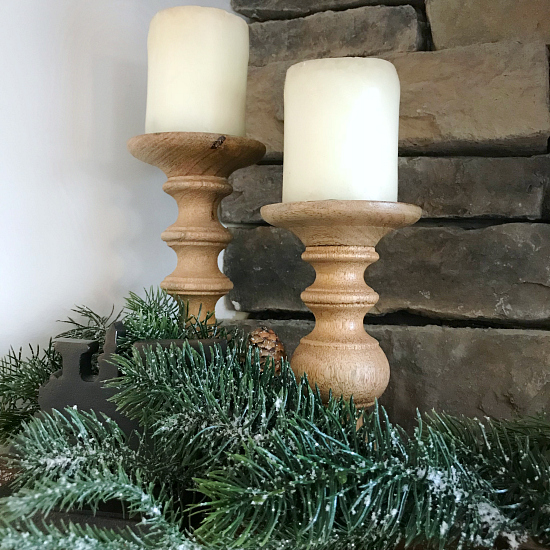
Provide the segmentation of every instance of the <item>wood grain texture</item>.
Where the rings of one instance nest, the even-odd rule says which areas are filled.
[[[316,272],[316,281],[301,294],[301,298],[315,316],[316,323],[313,331],[302,339],[291,360],[292,369],[298,377],[306,373],[311,384],[318,386],[324,401],[328,400],[329,392],[348,399],[353,395],[356,404],[361,407],[372,405],[375,399],[381,396],[388,384],[390,372],[388,361],[377,341],[366,333],[363,326],[363,317],[378,302],[378,294],[364,282],[365,269],[379,258],[374,248],[381,238],[392,230],[415,223],[423,213],[419,207],[401,203],[362,201],[313,201],[309,202],[283,203],[264,206],[261,211],[263,217],[270,224],[290,230],[300,238],[307,248],[301,257],[313,266]]]
[[[162,239],[177,253],[177,266],[173,273],[165,278],[161,285],[167,292],[189,302],[189,314],[204,317],[208,311],[214,312],[217,301],[233,287],[230,280],[220,272],[217,262],[219,254],[231,240],[231,233],[220,224],[218,217],[218,208],[221,200],[233,191],[227,179],[235,170],[249,166],[259,161],[265,155],[265,146],[259,142],[248,138],[205,133],[167,132],[140,135],[129,140],[128,149],[136,158],[161,169],[169,177],[163,187],[164,191],[173,197],[178,205],[178,218],[162,235]]]

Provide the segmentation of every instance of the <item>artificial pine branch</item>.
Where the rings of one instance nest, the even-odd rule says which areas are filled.
[[[22,521],[12,526],[0,527],[0,550],[141,550],[205,550],[205,548],[190,540],[179,538],[168,540],[158,540],[138,537],[132,532],[123,532],[89,526],[83,526],[71,523],[64,523],[59,527],[43,522],[38,526],[29,521]]]
[[[39,410],[38,401],[38,391],[41,385],[45,383],[53,373],[61,368],[61,358],[54,350],[51,340],[48,346],[42,353],[38,346],[35,350],[30,346],[30,357],[23,357],[22,349],[17,353],[12,349],[8,355],[0,359],[0,444],[7,444],[19,430],[22,423],[31,418]]]
[[[88,507],[95,511],[102,502],[116,499],[129,504],[128,510],[131,518],[141,513],[145,515],[145,523],[149,522],[159,528],[165,528],[168,524],[163,515],[169,503],[162,505],[152,495],[154,487],[143,488],[138,472],[133,480],[120,466],[116,473],[106,470],[95,469],[88,473],[80,472],[69,477],[62,476],[55,480],[46,478],[34,481],[31,487],[24,487],[13,495],[0,499],[0,509],[2,513],[2,519],[7,522],[14,522],[21,518],[31,518],[39,512],[47,516],[54,508],[63,511]]]
[[[64,511],[89,507],[95,512],[101,503],[112,500],[119,500],[126,504],[126,510],[130,518],[140,516],[137,533],[127,532],[126,540],[133,538],[142,542],[142,547],[159,549],[174,548],[199,548],[181,531],[178,514],[172,509],[172,501],[162,488],[154,497],[156,487],[152,484],[143,485],[139,471],[132,477],[128,476],[121,467],[116,473],[106,470],[93,470],[88,475],[81,472],[70,477],[63,476],[55,481],[48,479],[35,481],[32,488],[22,488],[14,495],[0,499],[0,516],[7,527],[16,527],[21,518],[29,520],[38,514],[43,514],[46,521],[50,512],[54,509]],[[110,532],[97,529],[96,538],[100,540],[108,536]],[[72,533],[66,528],[60,532],[66,536]],[[50,530],[55,529],[52,525],[46,524]],[[119,537],[117,543],[122,542]]]
[[[129,436],[125,435],[116,423],[104,415],[98,416],[93,412],[79,411],[75,408],[68,408],[61,412],[53,410],[51,414],[43,414],[38,418],[33,419],[24,425],[23,437],[15,439],[12,445],[12,458],[11,463],[19,472],[15,487],[24,488],[32,488],[35,483],[49,481],[54,482],[62,478],[69,478],[74,475],[88,475],[96,470],[116,472],[123,466],[127,474],[132,474],[140,465],[140,452],[141,446],[136,444],[139,440],[137,435],[133,436],[133,446],[128,445]]]
[[[156,444],[156,456],[158,460],[158,475],[174,477],[181,482],[189,483],[193,477],[204,474],[214,465],[223,464],[232,453],[241,451],[247,444],[249,437],[258,439],[275,426],[277,413],[286,397],[287,382],[294,381],[294,375],[288,367],[280,376],[276,376],[273,366],[261,367],[258,353],[252,358],[250,351],[243,367],[239,342],[235,340],[224,355],[220,347],[214,346],[211,364],[207,363],[204,353],[199,354],[187,345],[183,349],[174,347],[167,351],[161,347],[145,349],[145,362],[136,350],[131,357],[118,356],[115,360],[123,376],[111,383],[119,391],[113,399],[126,415],[137,420],[152,434]]]
[[[86,306],[77,306],[72,311],[81,317],[82,320],[76,320],[69,316],[66,320],[61,320],[60,322],[70,325],[72,328],[57,335],[56,338],[71,338],[93,340],[98,341],[101,351],[104,345],[106,332],[110,325],[120,319],[122,312],[114,315],[114,306],[109,314],[103,316],[95,312]]]
[[[124,324],[126,329],[126,334],[119,343],[124,351],[129,349],[134,342],[141,340],[174,339],[190,339],[223,338],[227,337],[227,331],[217,323],[211,323],[214,312],[208,312],[202,320],[188,313],[188,304],[160,289],[152,288],[144,291],[143,298],[132,292],[127,297],[122,311],[114,316],[114,305],[109,315],[102,315],[97,313],[85,306],[78,306],[72,310],[80,316],[83,320],[76,320],[71,317],[60,322],[70,325],[70,329],[61,333],[55,337],[90,339],[98,341],[100,345],[100,354],[103,347],[106,332],[110,325],[120,319]]]
[[[148,546],[142,541],[128,535],[125,536],[112,530],[100,529],[90,526],[83,527],[72,523],[66,523],[60,528],[47,523],[36,525],[30,521],[20,521],[12,525],[0,526],[0,550],[82,550],[153,550],[155,546]],[[195,550],[191,546],[181,550]]]
[[[240,464],[234,469],[212,471],[206,479],[198,480],[198,489],[208,497],[206,505],[211,510],[196,534],[208,543],[229,537],[234,540],[234,544],[252,548],[263,536],[262,544],[289,541],[301,548],[339,549],[362,545],[377,549],[394,548],[401,542],[408,546],[420,544],[430,547],[492,547],[500,535],[515,540],[526,538],[520,526],[504,516],[494,503],[492,486],[477,474],[463,468],[453,451],[436,432],[420,425],[412,438],[390,424],[382,409],[365,416],[365,424],[359,431],[361,445],[358,453],[353,447],[321,432],[310,422],[297,418],[275,434],[267,449],[253,442],[247,454],[234,457]]]
[[[525,526],[536,541],[545,544],[550,544],[550,422],[547,416],[530,417],[508,420],[496,420],[487,418],[484,422],[464,417],[456,417],[434,412],[427,416],[427,420],[433,429],[455,445],[459,459],[464,466],[476,471],[494,487],[496,502],[506,515],[514,521]]]
[[[200,320],[188,313],[188,304],[168,294],[162,289],[149,289],[143,299],[131,291],[128,297],[123,312],[123,320],[127,334],[121,339],[120,344],[122,350],[129,350],[132,344],[140,340],[175,339],[190,339],[223,338],[227,336],[227,332],[216,323],[210,323],[214,312],[207,312],[205,318]]]

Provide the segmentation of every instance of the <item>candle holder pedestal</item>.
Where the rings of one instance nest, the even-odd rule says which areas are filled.
[[[162,189],[177,201],[179,213],[176,222],[162,233],[162,239],[177,253],[177,266],[173,273],[165,278],[161,285],[163,289],[189,303],[189,315],[204,318],[207,312],[214,312],[217,301],[231,290],[233,284],[218,268],[218,255],[232,239],[230,232],[220,224],[218,217],[218,208],[221,200],[233,191],[227,179],[235,170],[249,166],[261,160],[265,153],[265,145],[249,138],[206,133],[175,132],[140,134],[128,141],[128,148],[133,156],[164,171],[168,179]]]
[[[312,385],[317,384],[324,402],[328,400],[330,389],[336,397],[343,395],[347,400],[353,395],[356,406],[368,407],[384,392],[389,380],[390,371],[387,359],[376,340],[367,334],[364,328],[364,316],[378,301],[379,295],[366,285],[364,278],[365,268],[380,258],[374,248],[382,237],[393,230],[413,224],[420,218],[422,210],[418,206],[391,202],[326,200],[322,201],[283,203],[264,206],[261,210],[262,218],[272,225],[292,231],[307,246],[302,258],[316,269],[315,283],[302,293],[301,298],[315,316],[316,324],[314,330],[302,339],[291,360],[292,369],[299,378],[304,372]]]

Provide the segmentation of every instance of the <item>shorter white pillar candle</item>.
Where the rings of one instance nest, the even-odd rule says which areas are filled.
[[[148,79],[146,125],[146,133],[175,131],[220,133],[240,136],[245,135],[245,109],[249,43],[248,26],[244,20],[221,9],[192,6],[181,6],[163,10],[157,13],[151,21],[148,38]]]
[[[350,200],[397,201],[397,173],[400,85],[396,69],[389,61],[373,58],[332,58],[301,62],[289,68],[286,76],[284,106],[284,157],[283,202],[323,200],[329,199]]]

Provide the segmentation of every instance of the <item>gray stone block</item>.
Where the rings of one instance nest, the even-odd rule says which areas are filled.
[[[274,19],[287,19],[306,16],[311,14],[328,10],[342,10],[364,6],[369,6],[382,4],[390,6],[408,4],[419,6],[423,5],[423,0],[311,0],[232,0],[231,5],[234,10],[254,20],[262,21]]]
[[[425,218],[509,218],[535,220],[547,217],[545,202],[550,176],[550,155],[531,157],[510,157],[506,158],[472,157],[437,158],[423,157],[405,157],[399,159],[399,200],[422,206]]]
[[[259,209],[266,204],[279,203],[282,199],[282,165],[255,165],[248,168],[237,171],[230,176],[230,182],[233,188],[233,193],[224,199],[221,204],[221,220],[225,223],[250,224],[263,222]]]
[[[446,50],[382,55],[395,64],[401,83],[400,150],[405,155],[425,154],[486,155],[513,155],[546,154],[550,131],[548,52],[544,44],[521,44],[514,42],[470,46]],[[267,159],[278,160],[282,159],[284,126],[283,91],[286,70],[293,62],[274,62],[262,67],[251,67],[249,73],[247,105],[247,134],[267,145]]]
[[[546,44],[550,44],[550,0],[427,0],[426,7],[435,47],[440,49],[466,45],[501,41],[506,40],[516,40],[529,42],[538,41]]]
[[[425,218],[507,218],[537,220],[547,217],[545,198],[550,176],[550,156],[489,158],[483,157],[400,157],[399,162],[399,201],[422,206]],[[250,167],[236,172],[230,179],[235,191],[222,202],[222,220],[227,223],[263,223],[259,208],[265,205],[280,202],[282,195],[282,166],[264,165]]]
[[[365,325],[366,330],[379,341],[388,358],[391,369],[390,383],[381,400],[393,420],[408,428],[414,424],[416,408],[425,413],[433,409],[459,415],[510,418],[516,414],[529,415],[548,410],[550,406],[550,332],[533,330],[479,329],[434,326],[412,327],[389,325]],[[300,339],[313,329],[313,321],[238,321],[240,328],[250,330],[264,324],[270,327],[280,336],[290,356],[298,344]]]
[[[224,271],[234,284],[234,288],[228,296],[236,310],[249,312],[262,311],[308,311],[299,298],[301,292],[313,282],[315,275],[312,267],[300,259],[301,254],[305,248],[297,238],[288,231],[270,227],[260,227],[252,229],[232,228],[234,238],[226,250],[224,257]]]
[[[454,227],[424,227],[419,225],[399,230],[384,237],[377,248],[381,258],[366,271],[366,282],[380,294],[380,300],[371,313],[378,314],[404,311],[440,319],[464,319],[500,322],[509,325],[519,322],[545,324],[550,320],[550,226],[545,224],[511,223],[470,230]],[[299,258],[304,248],[296,237],[285,230],[267,227],[252,229],[233,229],[235,239],[228,247],[225,257],[225,271],[235,285],[229,296],[240,311],[308,311],[300,299],[300,293],[315,280],[313,268]]]
[[[383,6],[372,6],[336,12],[330,11],[303,18],[281,21],[271,21],[250,24],[250,65],[261,66],[270,62],[315,59],[324,57],[369,56],[391,51],[396,52],[414,51],[420,48],[422,37],[417,13],[412,6],[387,7]]]

